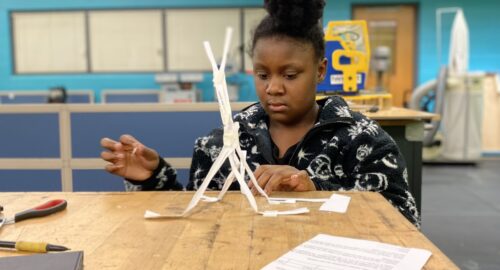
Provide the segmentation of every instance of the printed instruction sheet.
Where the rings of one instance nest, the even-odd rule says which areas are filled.
[[[388,244],[373,241],[363,240],[319,234],[310,240],[303,243],[273,262],[263,268],[263,270],[304,269],[327,270],[334,270],[338,269],[347,270],[371,270],[375,269],[386,270],[408,270],[421,269],[425,264],[431,255],[431,251],[414,248],[409,248]]]

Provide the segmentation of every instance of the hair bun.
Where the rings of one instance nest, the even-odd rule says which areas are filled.
[[[315,25],[317,25],[323,14],[323,9],[325,5],[325,0],[264,0],[264,6],[276,27],[283,29],[288,27],[288,31],[300,32],[307,31]]]

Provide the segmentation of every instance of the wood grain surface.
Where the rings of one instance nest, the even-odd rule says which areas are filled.
[[[4,206],[4,213],[9,217],[18,212],[52,199],[66,199],[69,205],[65,211],[44,217],[7,225],[0,229],[0,239],[14,241],[44,241],[52,244],[63,245],[75,250],[84,250],[84,269],[259,269],[271,262],[295,247],[320,233],[338,236],[372,240],[393,244],[430,250],[433,254],[423,269],[458,269],[453,262],[409,222],[378,193],[368,192],[344,193],[352,197],[347,214],[318,211],[321,203],[303,203],[280,205],[268,205],[261,197],[257,198],[260,208],[264,210],[309,207],[311,213],[295,216],[264,217],[254,213],[243,195],[238,192],[228,192],[223,201],[216,203],[201,202],[189,217],[181,219],[147,220],[143,218],[144,211],[148,209],[164,213],[184,209],[194,193],[188,192],[143,192],[123,193],[0,193],[0,204]],[[301,193],[282,193],[275,196],[327,198],[332,192],[305,192]],[[0,257],[28,254],[0,248]]]

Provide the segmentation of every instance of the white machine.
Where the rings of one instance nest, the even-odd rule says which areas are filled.
[[[201,101],[201,94],[199,90],[195,84],[203,81],[203,73],[160,73],[155,76],[156,82],[161,85],[161,89],[164,94],[164,102],[171,103],[180,103],[182,102],[187,103]]]
[[[469,48],[469,36],[467,24],[461,8],[445,8],[436,10],[438,60],[441,64],[441,16],[445,13],[456,13],[453,23],[451,32],[449,58],[448,65],[441,68],[437,79],[429,81],[416,88],[413,92],[410,107],[417,110],[421,109],[422,100],[430,95],[434,102],[433,112],[441,115],[441,120],[433,122],[426,127],[426,133],[424,139],[424,149],[423,158],[426,162],[471,163],[477,162],[481,156],[482,105],[483,78],[485,74],[468,72]]]

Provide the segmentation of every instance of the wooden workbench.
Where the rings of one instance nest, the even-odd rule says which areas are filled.
[[[439,120],[440,116],[436,114],[403,108],[397,107],[392,107],[385,110],[380,110],[376,112],[372,113],[368,112],[361,112],[372,119],[382,122],[383,121],[412,121],[435,120]]]
[[[320,203],[299,203],[295,205],[267,205],[260,196],[257,201],[262,209],[286,209],[308,206],[312,213],[296,216],[264,217],[254,213],[249,206],[245,197],[238,192],[229,192],[221,203],[201,203],[188,218],[167,220],[144,220],[143,215],[146,209],[161,211],[184,208],[192,196],[191,192],[144,192],[122,193],[0,193],[0,201],[3,205],[7,216],[51,199],[61,198],[68,201],[67,210],[50,216],[21,222],[3,227],[0,232],[1,240],[43,241],[68,247],[74,250],[84,250],[84,269],[259,269],[305,241],[320,233],[353,238],[372,240],[393,244],[430,250],[433,254],[423,269],[458,269],[441,251],[410,223],[378,193],[368,192],[346,193],[352,197],[348,212],[344,214],[318,211]],[[279,195],[325,198],[331,196],[330,192],[309,192],[305,193],[284,193]],[[0,250],[0,257],[22,255],[22,253],[9,250]]]

